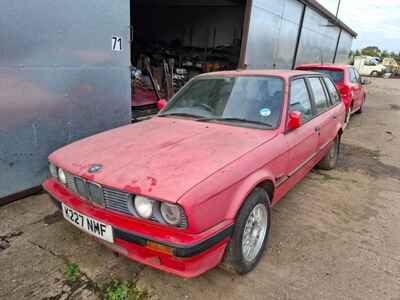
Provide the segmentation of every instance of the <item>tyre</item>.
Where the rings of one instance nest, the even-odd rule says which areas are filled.
[[[376,77],[380,76],[378,75],[380,74],[376,71],[372,71],[374,72],[371,72],[371,76]]]
[[[319,168],[323,170],[331,170],[335,168],[337,163],[340,146],[340,138],[338,135],[335,139],[334,144],[330,150],[323,159],[319,162],[318,167]]]
[[[268,195],[263,188],[256,188],[245,201],[237,216],[233,235],[226,251],[224,260],[221,266],[223,269],[243,275],[253,270],[261,258],[265,250],[270,228],[270,200]]]
[[[352,111],[352,105],[351,105],[348,110],[346,114],[346,118],[345,123],[347,127],[350,122]]]
[[[365,97],[364,97],[361,105],[359,109],[360,110],[357,110],[356,114],[362,114],[363,110],[363,108],[365,101]]]

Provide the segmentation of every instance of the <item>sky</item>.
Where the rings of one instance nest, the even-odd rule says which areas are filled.
[[[377,46],[381,49],[400,52],[400,0],[341,0],[341,6],[339,12],[339,19],[359,34],[353,45],[353,49],[359,49],[368,46]],[[317,0],[333,13],[336,14],[338,0]]]

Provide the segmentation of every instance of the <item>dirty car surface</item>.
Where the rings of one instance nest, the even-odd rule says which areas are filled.
[[[301,71],[231,71],[201,75],[187,84],[155,118],[100,134],[77,142],[61,149],[50,155],[50,177],[43,185],[69,222],[92,235],[115,251],[141,263],[185,277],[195,277],[216,266],[225,258],[225,263],[240,274],[248,273],[256,266],[264,251],[270,226],[270,207],[276,203],[317,164],[329,170],[335,166],[345,117],[345,108],[339,97],[327,88],[325,75]]]

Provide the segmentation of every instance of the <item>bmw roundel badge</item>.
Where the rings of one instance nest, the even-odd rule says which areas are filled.
[[[99,164],[93,164],[95,165],[91,165],[88,170],[89,173],[96,173],[102,170],[103,166]]]

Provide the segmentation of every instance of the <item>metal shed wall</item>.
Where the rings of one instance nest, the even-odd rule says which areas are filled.
[[[342,31],[339,42],[338,47],[338,49],[336,59],[336,63],[345,64],[349,63],[350,57],[349,58],[351,47],[352,49],[353,38],[350,34],[344,31]]]
[[[343,62],[344,56],[348,54],[352,45],[353,35],[345,30],[351,30],[329,13],[325,11],[319,4],[311,0],[251,0],[250,20],[248,31],[247,45],[244,62],[247,68],[261,69],[266,68],[289,69],[296,65],[306,63],[322,63]],[[342,34],[338,44],[340,30]],[[341,30],[341,26],[347,28]],[[337,45],[339,50],[336,54]]]
[[[24,1],[4,0],[1,4],[0,33],[0,140],[0,198],[40,185],[47,175],[47,157],[49,153],[64,145],[86,136],[128,123],[131,119],[130,107],[131,101],[129,61],[129,1],[84,0],[79,2],[46,0]],[[112,35],[122,36],[124,43],[122,52],[111,52]]]
[[[337,43],[339,36],[340,29],[334,25],[325,18],[311,8],[307,7],[305,14],[302,32],[299,45],[299,49],[296,64],[313,63],[332,63],[334,58]]]
[[[292,65],[295,52],[296,43],[303,7],[301,3],[295,0],[280,0],[276,1],[266,0],[254,0],[252,5],[249,28],[247,48],[245,63],[250,69],[254,68],[258,69],[267,68],[290,69]]]

